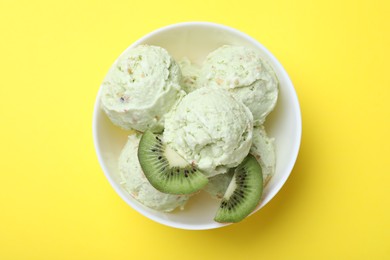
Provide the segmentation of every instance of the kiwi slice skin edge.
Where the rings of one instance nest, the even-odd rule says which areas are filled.
[[[164,193],[181,195],[182,194],[192,194],[202,189],[208,182],[208,180],[197,167],[190,164],[183,166],[172,166],[165,154],[166,145],[163,142],[160,135],[157,135],[148,130],[144,132],[143,137],[142,135],[138,149],[138,158],[142,169],[146,177],[152,186],[158,190]]]
[[[215,216],[214,221],[222,223],[233,223],[240,222],[255,210],[260,201],[262,196],[263,186],[262,170],[261,167],[255,158],[249,154],[240,165],[236,167],[233,177],[226,191]]]

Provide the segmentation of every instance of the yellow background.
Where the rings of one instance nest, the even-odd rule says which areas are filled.
[[[0,0],[0,259],[390,259],[390,53],[390,3],[385,0],[338,0],[316,1],[310,0],[226,1],[80,1],[13,1]],[[241,223],[215,230],[201,231],[178,230],[158,224],[142,216],[122,201],[106,180],[96,158],[92,140],[92,111],[98,87],[113,61],[129,45],[142,36],[160,27],[173,23],[194,20],[217,22],[239,29],[263,43],[282,63],[291,77],[300,100],[303,120],[303,133],[300,154],[291,176],[279,194],[262,210]]]

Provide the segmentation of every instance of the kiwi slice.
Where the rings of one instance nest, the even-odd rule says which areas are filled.
[[[214,219],[216,222],[224,223],[239,222],[249,215],[256,207],[259,203],[261,199],[263,187],[262,168],[253,156],[249,154],[240,165],[236,168],[232,179],[223,197]]]
[[[164,193],[175,194],[190,194],[199,191],[208,183],[208,179],[197,168],[197,167],[190,164],[182,158],[168,146],[164,144],[161,138],[161,135],[156,135],[148,130],[143,135],[141,138],[138,149],[138,158],[142,169],[146,177],[153,187]]]

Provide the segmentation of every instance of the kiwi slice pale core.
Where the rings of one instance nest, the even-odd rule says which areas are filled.
[[[216,214],[214,220],[218,222],[225,223],[239,222],[249,215],[258,205],[261,199],[263,187],[262,169],[258,162],[250,153],[236,169],[232,179],[224,195]]]
[[[196,166],[190,164],[183,159],[175,152],[163,143],[161,136],[153,134],[151,131],[146,131],[141,138],[138,150],[138,158],[142,169],[146,177],[153,187],[162,192],[172,194],[190,194],[199,191],[208,183],[208,179],[198,170]]]

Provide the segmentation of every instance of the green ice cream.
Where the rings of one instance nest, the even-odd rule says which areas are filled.
[[[102,87],[101,100],[103,109],[113,123],[127,130],[134,129],[142,132],[150,128],[151,129],[157,131],[162,129],[164,116],[184,93],[180,88],[181,75],[180,68],[166,50],[160,47],[154,46],[141,45],[125,52],[115,63],[110,70],[103,83]]]
[[[188,162],[196,165],[209,177],[222,172],[226,172],[227,168],[235,167],[245,158],[249,151],[252,142],[253,120],[252,114],[247,107],[237,100],[226,90],[213,88],[200,88],[186,95],[173,109],[166,117],[164,135],[164,141]]]
[[[209,182],[203,190],[205,191],[212,197],[219,200],[222,199],[231,181],[234,174],[234,170],[231,170],[226,173],[217,175],[209,178]]]
[[[266,186],[266,185],[274,174],[276,161],[275,156],[274,138],[269,138],[263,126],[253,128],[253,141],[250,153],[256,158],[262,169],[263,180],[263,185]],[[210,194],[214,199],[221,199],[226,191],[232,178],[234,171],[230,170],[227,174],[220,174],[213,177],[209,178],[209,182],[203,190]]]
[[[257,160],[262,168],[263,178],[263,184],[266,185],[275,172],[276,158],[275,151],[274,138],[268,137],[264,127],[260,126],[261,127],[255,127],[253,131],[253,143],[250,152]]]
[[[237,99],[241,101],[249,108],[253,115],[255,126],[263,124],[267,115],[273,110],[277,101],[278,93],[278,81],[275,74],[269,64],[263,60],[260,54],[255,50],[247,47],[229,46],[223,46],[209,54],[206,59],[201,70],[199,84],[203,86],[209,86],[226,89],[234,95]]]
[[[145,206],[160,211],[169,212],[177,208],[183,209],[189,198],[189,195],[172,195],[163,193],[157,190],[149,183],[144,174],[138,160],[138,147],[141,135],[134,134],[129,136],[126,144],[121,153],[119,160],[119,168],[122,187],[132,196],[138,201]]]
[[[200,68],[193,64],[187,57],[183,57],[178,63],[180,67],[182,73],[182,77],[181,84],[183,89],[188,93],[192,92],[193,91],[198,88],[198,81],[200,74]]]

